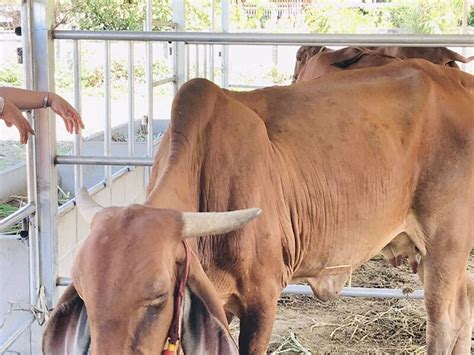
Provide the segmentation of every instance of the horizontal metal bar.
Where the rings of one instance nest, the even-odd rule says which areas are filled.
[[[153,87],[159,86],[162,85],[169,83],[174,83],[176,81],[176,77],[175,76],[171,76],[173,77],[166,78],[159,80],[153,82]]]
[[[56,285],[59,286],[68,286],[72,285],[72,278],[70,277],[63,277],[59,276],[58,278],[57,276]]]
[[[153,159],[144,157],[143,158],[137,157],[115,157],[93,156],[66,156],[58,155],[55,159],[55,164],[72,165],[121,165],[144,166],[153,166]]]
[[[10,333],[5,335],[0,333],[0,354],[2,354],[8,350],[9,348],[17,339],[35,320],[34,316],[30,313],[23,318],[18,321],[14,328]]]
[[[388,298],[411,299],[424,299],[424,294],[423,290],[416,290],[412,292],[407,292],[401,289],[370,288],[356,287],[345,287],[338,296],[345,297],[355,297],[378,298]],[[287,295],[291,294],[306,295],[314,295],[310,287],[305,285],[289,285],[283,290],[282,294]]]
[[[58,217],[65,214],[74,208],[75,205],[74,200],[75,199],[71,199],[69,200],[60,206],[58,208]]]
[[[34,213],[35,213],[36,209],[35,204],[33,203],[29,203],[24,206],[20,208],[12,214],[8,216],[1,220],[0,221],[0,232],[6,231],[9,228]]]
[[[243,88],[254,89],[258,89],[267,87],[268,86],[257,85],[239,84],[229,84],[228,87],[231,88],[231,87],[236,88]],[[273,85],[275,84],[271,84],[269,85]]]
[[[424,294],[423,290],[416,290],[412,292],[406,292],[401,289],[370,288],[357,287],[345,287],[339,295],[340,297],[354,297],[377,298],[387,298],[410,299],[417,299],[421,300],[424,298]],[[310,287],[306,285],[289,285],[282,291],[282,295],[304,295],[313,296],[313,293]],[[69,286],[72,282],[71,278],[67,277],[58,277],[57,282],[57,286]]]
[[[426,47],[439,46],[474,47],[474,36],[470,35],[423,35],[401,34],[282,34],[260,33],[224,33],[202,32],[156,32],[106,31],[85,31],[55,30],[52,37],[56,39],[93,40],[150,41],[177,41],[192,44],[242,44],[293,45],[329,45],[384,46],[421,46]]]

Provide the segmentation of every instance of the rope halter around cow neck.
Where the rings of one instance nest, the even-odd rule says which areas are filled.
[[[190,267],[192,255],[191,250],[186,241],[182,241],[185,251],[185,269],[184,274],[180,280],[176,288],[174,298],[174,309],[173,318],[168,332],[168,336],[162,355],[172,355],[177,354],[178,348],[178,343],[180,339],[181,331],[181,327],[182,311],[184,294],[189,274]]]

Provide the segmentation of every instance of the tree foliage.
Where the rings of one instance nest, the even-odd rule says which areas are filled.
[[[146,12],[145,8],[146,4],[145,0],[77,0],[72,7],[73,20],[81,30],[109,30],[118,31],[122,30],[135,31],[141,31],[144,27]],[[161,30],[169,26],[171,22],[172,14],[171,0],[154,0],[152,8],[153,10],[153,30]]]
[[[328,3],[324,6],[313,7],[309,5],[305,10],[305,22],[310,32],[323,33],[376,33],[381,30],[396,30],[409,33],[432,34],[459,33],[462,19],[462,0],[398,0],[400,1],[386,3],[384,7],[360,7],[356,6],[344,7],[334,3]]]
[[[395,30],[408,33],[433,34],[454,33],[460,32],[463,0],[407,0],[387,1],[381,6],[367,6],[347,0],[338,1],[320,0],[303,5],[301,15],[287,14],[277,2],[260,0],[247,0],[243,1],[231,2],[231,30],[265,30],[276,32],[307,31],[317,33],[377,33],[381,30]],[[143,30],[146,0],[76,0],[75,4],[67,3],[72,14],[72,22],[83,30],[123,30],[138,31]],[[186,29],[190,31],[209,31],[212,25],[211,12],[213,0],[185,0]],[[172,21],[172,0],[153,0],[153,30],[162,30]],[[215,1],[215,29],[220,30],[220,1]],[[470,10],[469,25],[474,25],[474,10]],[[58,7],[60,12],[66,12],[65,8]]]

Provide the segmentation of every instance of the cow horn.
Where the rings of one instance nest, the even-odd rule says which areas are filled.
[[[208,235],[214,235],[226,233],[240,228],[255,218],[261,213],[261,209],[256,208],[225,212],[209,212],[182,213],[182,218],[184,223],[183,234],[183,239]]]
[[[76,196],[76,203],[79,213],[85,220],[90,226],[92,220],[96,213],[97,213],[104,208],[93,200],[89,194],[88,191],[85,187],[81,187],[79,191]]]

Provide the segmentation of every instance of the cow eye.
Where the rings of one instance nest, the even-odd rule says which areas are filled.
[[[160,305],[165,302],[166,298],[167,298],[168,292],[163,292],[165,293],[158,294],[151,298],[146,302],[146,306],[149,307],[156,306]]]

